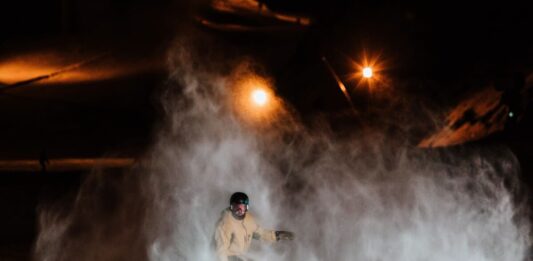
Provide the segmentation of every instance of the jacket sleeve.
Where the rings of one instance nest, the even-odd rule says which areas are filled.
[[[253,233],[253,238],[258,240],[270,242],[274,242],[277,241],[276,238],[275,231],[262,228],[261,226],[256,223],[255,224],[255,219],[253,219],[256,228]]]
[[[228,255],[227,251],[228,251],[230,245],[231,235],[229,231],[225,228],[223,220],[220,220],[217,225],[215,232],[216,253],[218,261],[228,261]]]
[[[256,239],[263,240],[261,241],[274,242],[278,240],[276,240],[275,231],[261,228],[259,225],[258,228],[253,234],[253,238]]]

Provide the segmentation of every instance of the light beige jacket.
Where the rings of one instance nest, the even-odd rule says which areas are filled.
[[[256,239],[264,241],[272,242],[276,241],[275,231],[263,229],[256,222],[253,216],[248,212],[243,220],[238,220],[234,218],[230,210],[226,209],[222,213],[221,217],[217,224],[215,234],[216,252],[219,261],[227,261],[229,256],[242,256],[246,254],[250,247],[251,241],[252,239]]]

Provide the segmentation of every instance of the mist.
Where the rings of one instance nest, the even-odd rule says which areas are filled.
[[[242,191],[250,196],[250,209],[264,228],[294,231],[296,240],[268,244],[253,242],[250,256],[255,260],[525,260],[531,243],[527,204],[518,194],[522,189],[519,181],[520,167],[512,152],[503,146],[475,149],[430,151],[413,147],[399,137],[390,137],[379,128],[354,130],[350,135],[337,135],[324,123],[311,128],[301,123],[296,112],[280,98],[276,98],[278,108],[270,115],[251,120],[235,100],[236,87],[242,78],[256,77],[275,84],[249,60],[207,66],[191,45],[178,44],[168,54],[169,79],[160,97],[164,119],[155,135],[153,144],[133,169],[118,173],[95,170],[87,176],[73,204],[66,209],[46,206],[39,209],[39,234],[35,247],[35,260],[214,260],[213,236],[216,223],[233,192]]]

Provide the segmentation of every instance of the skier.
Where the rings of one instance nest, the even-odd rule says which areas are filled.
[[[217,224],[215,233],[216,253],[219,261],[250,261],[245,256],[250,246],[252,238],[253,239],[269,242],[273,242],[281,240],[292,240],[294,236],[293,232],[283,231],[277,231],[264,229],[257,224],[253,216],[248,212],[249,206],[249,198],[245,193],[237,192],[230,197],[230,206],[223,211],[220,219]]]

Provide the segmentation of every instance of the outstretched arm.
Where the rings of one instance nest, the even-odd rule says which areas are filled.
[[[258,239],[271,242],[283,240],[293,240],[294,238],[294,234],[293,232],[285,231],[276,231],[263,229],[259,226],[257,230],[253,235],[254,239]]]
[[[254,218],[250,214],[250,220],[254,223],[255,227],[255,229],[253,233],[253,238],[259,240],[270,242],[273,242],[281,240],[290,240],[294,239],[294,235],[292,232],[284,231],[278,231],[266,229],[263,228],[256,223]]]
[[[273,242],[277,241],[276,236],[276,231],[272,230],[264,229],[258,225],[257,226],[257,227],[253,234],[253,238],[259,240],[271,242]]]

